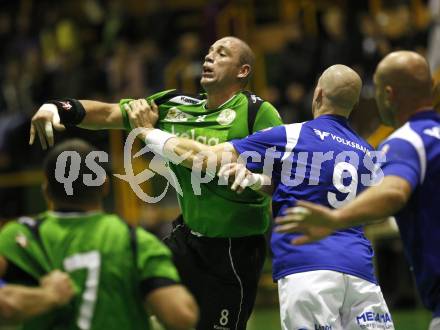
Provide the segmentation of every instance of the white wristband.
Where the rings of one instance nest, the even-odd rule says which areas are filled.
[[[162,131],[158,129],[154,129],[150,132],[149,132],[145,140],[145,142],[150,149],[150,150],[154,152],[154,153],[166,158],[164,151],[164,146],[167,141],[171,138],[177,137],[175,135]]]

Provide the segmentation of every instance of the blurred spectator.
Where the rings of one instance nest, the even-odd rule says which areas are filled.
[[[201,39],[205,45],[216,38],[219,17],[225,15],[225,8],[233,9],[234,1],[218,0],[206,4],[200,1],[172,2],[157,0],[142,1],[130,0],[84,0],[57,2],[42,0],[0,1],[2,5],[0,15],[0,113],[9,115],[0,119],[0,146],[7,140],[12,144],[6,149],[1,149],[0,164],[8,163],[8,171],[20,169],[21,164],[10,153],[20,149],[22,144],[11,137],[9,113],[19,114],[23,121],[44,100],[68,95],[80,98],[109,99],[116,101],[122,97],[141,97],[166,88],[183,88],[198,93],[201,68]],[[286,122],[304,121],[310,118],[310,89],[321,69],[336,63],[351,65],[361,74],[364,81],[363,97],[358,107],[368,109],[352,113],[353,125],[367,136],[377,125],[375,105],[371,100],[373,91],[371,87],[372,71],[380,58],[395,48],[416,49],[423,52],[426,45],[426,28],[424,24],[425,2],[401,0],[380,1],[377,8],[362,2],[294,1],[274,1],[280,10],[278,18],[272,16],[278,12],[263,10],[268,6],[260,1],[254,2],[248,13],[255,25],[247,27],[250,33],[248,41],[261,40],[254,36],[266,29],[266,38],[254,44],[259,52],[255,75],[255,86],[263,97],[275,105]],[[440,41],[437,41],[440,12],[440,0],[429,0],[431,16],[431,33],[428,53],[433,70],[440,67]],[[287,19],[283,20],[283,7],[288,2],[291,9]],[[31,158],[25,165],[38,166],[39,159]],[[91,139],[105,139],[106,135]]]
[[[309,89],[313,85],[317,72],[316,64],[317,46],[317,40],[312,36],[305,36],[302,26],[299,23],[295,22],[286,27],[287,34],[286,43],[281,53],[279,66],[280,70],[278,77],[281,88],[286,89],[287,87],[293,80]]]
[[[183,89],[191,93],[196,93],[199,89],[199,82],[201,75],[201,70],[202,64],[200,60],[201,56],[200,39],[195,33],[184,33],[179,39],[178,43],[179,47],[177,55],[172,59],[166,68],[164,73],[165,81],[165,88],[172,88]]]
[[[428,47],[428,52],[427,56],[431,71],[435,75],[440,69],[440,0],[429,0],[429,8],[431,15],[432,24],[431,29],[429,36]]]
[[[365,75],[371,79],[377,64],[385,55],[391,51],[390,46],[388,42],[381,33],[379,27],[376,22],[371,15],[366,13],[361,15],[359,22],[359,26],[362,38],[361,41],[361,54],[360,63],[362,63],[362,67]]]
[[[351,65],[350,50],[352,46],[348,41],[345,23],[345,14],[340,7],[331,7],[322,14],[323,35],[320,41],[321,51],[320,49],[319,67],[321,72],[325,69],[332,65],[340,63],[342,64]]]
[[[128,44],[128,41],[121,40],[117,42],[113,56],[110,58],[108,66],[108,73],[109,91],[115,99],[120,99],[126,97],[138,98],[144,96],[145,86],[143,79],[143,66],[141,54],[133,45]]]

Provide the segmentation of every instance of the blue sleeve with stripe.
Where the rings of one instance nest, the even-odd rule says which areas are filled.
[[[421,169],[419,156],[413,145],[409,142],[405,140],[396,138],[383,142],[379,149],[385,152],[386,158],[386,162],[381,166],[385,177],[392,175],[400,177],[408,181],[414,190],[420,181],[421,175]]]
[[[284,151],[286,143],[286,131],[284,126],[278,126],[257,132],[242,139],[229,141],[231,142],[236,150],[246,162],[247,168],[252,171],[261,171],[263,168],[265,160],[269,158],[273,159],[275,163],[280,161]]]

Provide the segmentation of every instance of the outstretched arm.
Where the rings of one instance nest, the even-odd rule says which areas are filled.
[[[79,127],[92,130],[103,129],[123,129],[123,120],[121,112],[117,103],[107,103],[96,101],[82,100],[68,101],[57,101],[57,106],[53,103],[46,103],[42,105],[33,117],[31,123],[29,144],[33,144],[37,134],[43,149],[53,146],[54,142],[54,138],[53,129],[60,131],[65,128],[65,124],[71,124],[64,121],[69,120],[73,117],[75,125]],[[60,115],[60,111],[65,112]]]
[[[84,119],[76,126],[83,128],[92,130],[107,129],[124,129],[123,125],[122,114],[118,103],[107,103],[96,101],[84,100],[80,100],[86,112]]]
[[[339,209],[334,210],[323,206],[303,201],[299,201],[296,207],[287,210],[286,215],[275,219],[278,226],[275,230],[278,232],[303,232],[305,235],[295,240],[295,244],[303,244],[324,238],[336,230],[362,224],[371,223],[383,218],[391,216],[398,212],[407,202],[410,197],[412,190],[410,183],[401,177],[391,175],[385,177],[379,185],[371,187],[360,194],[356,199]]]
[[[157,288],[147,295],[146,300],[146,307],[152,310],[151,311],[166,328],[170,330],[187,330],[195,328],[199,315],[198,307],[192,295],[188,292],[186,288],[179,284],[178,284]]]
[[[213,146],[208,146],[190,139],[175,137],[170,137],[163,146],[163,155],[170,160],[181,161],[181,164],[188,168],[192,169],[196,168],[203,171],[217,172],[223,164],[234,162],[237,160],[238,155],[232,144],[227,142]],[[146,139],[147,145],[150,140],[147,135]],[[156,132],[150,132],[153,134]]]

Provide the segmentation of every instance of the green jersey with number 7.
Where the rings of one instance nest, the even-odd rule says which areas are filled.
[[[45,212],[35,219],[25,217],[6,225],[0,233],[0,253],[16,271],[14,276],[17,280],[17,269],[22,273],[23,281],[36,280],[44,274],[53,269],[62,269],[69,273],[77,292],[75,297],[68,307],[28,321],[22,329],[72,329],[91,330],[150,329],[149,318],[144,309],[144,297],[153,290],[161,286],[177,283],[179,278],[171,259],[170,250],[152,235],[139,228],[131,228],[117,216],[98,212],[90,213],[65,213]]]

